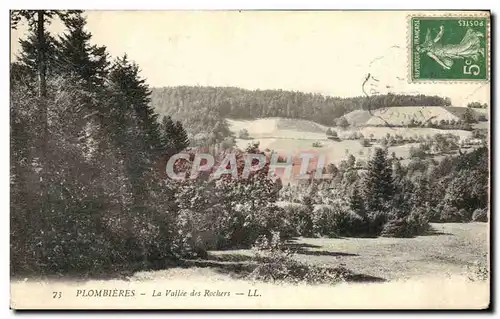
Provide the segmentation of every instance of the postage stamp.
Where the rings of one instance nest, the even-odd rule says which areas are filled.
[[[414,82],[421,81],[489,81],[489,49],[488,44],[490,20],[488,16],[412,16],[411,20],[410,29],[411,70],[410,81]]]

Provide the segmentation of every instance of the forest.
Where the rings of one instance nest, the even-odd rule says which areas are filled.
[[[369,100],[362,98],[343,99],[283,91],[248,91],[240,89],[184,88],[152,90],[139,74],[139,66],[125,56],[112,58],[105,47],[93,44],[81,11],[23,10],[11,12],[11,27],[26,22],[30,27],[30,35],[22,41],[18,59],[11,63],[10,120],[10,186],[11,198],[10,217],[11,274],[79,274],[111,271],[148,269],[153,264],[161,267],[184,259],[204,257],[210,249],[230,249],[255,246],[266,240],[286,240],[295,236],[384,236],[407,237],[416,236],[429,231],[429,221],[448,222],[486,221],[488,206],[488,146],[440,160],[416,158],[406,165],[380,147],[365,165],[358,165],[352,155],[338,167],[332,164],[328,168],[336,177],[327,184],[311,181],[303,185],[284,185],[266,174],[267,167],[243,179],[233,179],[229,175],[216,180],[201,177],[184,181],[169,180],[164,174],[165,162],[174,154],[183,151],[194,156],[196,150],[189,147],[188,129],[209,133],[223,114],[245,117],[262,116],[293,116],[314,119],[333,119],[352,109],[389,99],[400,104],[445,104],[447,100],[441,98],[384,96]],[[56,18],[67,26],[63,34],[54,37],[44,30]],[[241,174],[244,153],[264,153],[254,144],[238,151],[238,167]],[[215,155],[218,163],[224,156],[223,152]]]
[[[206,133],[206,127],[225,125],[224,118],[245,119],[251,119],[269,117],[281,117],[310,120],[328,126],[335,126],[337,119],[352,111],[361,109],[370,110],[391,106],[447,106],[452,104],[449,99],[436,96],[388,94],[365,97],[357,97],[347,98],[326,96],[318,94],[279,90],[248,90],[232,87],[198,87],[181,86],[177,87],[153,88],[151,96],[152,106],[159,115],[167,114],[182,122],[188,132],[194,135],[200,133]]]

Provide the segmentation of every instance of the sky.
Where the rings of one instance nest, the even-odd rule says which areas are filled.
[[[276,89],[291,90],[343,97],[363,95],[362,83],[368,73],[376,76],[379,82],[372,82],[377,92],[384,93],[430,94],[450,97],[454,106],[465,106],[469,101],[490,102],[489,83],[431,84],[409,84],[407,80],[409,72],[408,41],[408,12],[399,11],[220,11],[87,11],[87,28],[93,35],[92,43],[106,46],[112,56],[120,56],[125,53],[140,66],[142,75],[151,87],[188,85],[211,86],[233,86],[251,89]],[[18,49],[18,39],[25,36],[26,27],[11,32],[11,55],[13,59]],[[48,29],[55,33],[63,31],[62,24],[55,23]]]

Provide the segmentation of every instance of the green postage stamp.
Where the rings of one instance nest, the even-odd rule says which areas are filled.
[[[410,78],[411,82],[428,81],[489,81],[489,29],[490,20],[489,15],[459,16],[412,16],[410,20],[410,43],[411,71]]]

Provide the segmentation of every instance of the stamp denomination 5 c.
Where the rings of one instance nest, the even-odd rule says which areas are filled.
[[[410,24],[410,34],[411,82],[426,81],[489,81],[489,25],[490,21],[488,16],[420,16],[412,16]]]

